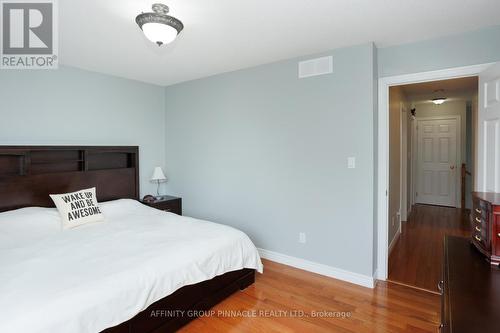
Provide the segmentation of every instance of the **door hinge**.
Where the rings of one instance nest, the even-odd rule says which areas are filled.
[[[386,196],[388,196],[388,190],[386,190],[385,193]]]

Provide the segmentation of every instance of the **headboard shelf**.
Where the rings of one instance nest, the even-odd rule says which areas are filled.
[[[96,186],[98,200],[104,201],[122,198],[132,198],[137,199],[139,195],[138,164],[138,147],[134,146],[0,146],[0,211],[29,206],[38,206],[49,207],[54,206],[47,194],[69,192]]]
[[[84,162],[84,159],[73,159],[75,160],[69,159],[63,159],[59,160],[47,160],[35,161],[31,160],[31,164],[50,164],[65,163]]]

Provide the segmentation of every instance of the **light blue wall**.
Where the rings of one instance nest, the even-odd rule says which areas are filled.
[[[153,192],[156,188],[148,180],[155,165],[163,165],[165,152],[164,133],[165,104],[163,87],[143,83],[71,68],[63,67],[57,70],[4,70],[0,72],[0,144],[109,145],[140,145],[141,193]]]
[[[378,64],[379,76],[381,77],[458,67],[470,65],[500,61],[500,26],[497,26],[488,28],[451,36],[414,43],[383,48],[378,49]]]
[[[166,87],[166,172],[170,180],[167,185],[169,193],[183,196],[184,214],[231,225],[247,232],[258,247],[371,276],[373,268],[374,103],[374,51],[372,43],[325,53],[334,57],[334,74],[303,79],[297,79],[297,59],[289,60]],[[357,156],[357,169],[347,169],[347,156]],[[307,233],[307,244],[299,244],[298,239],[299,232]]]

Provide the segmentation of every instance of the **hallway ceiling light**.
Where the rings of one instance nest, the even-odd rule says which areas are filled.
[[[436,105],[440,105],[444,103],[446,99],[447,98],[441,97],[440,98],[436,98],[431,101]]]
[[[176,18],[168,15],[169,7],[163,4],[156,3],[152,5],[153,13],[141,13],[136,18],[136,22],[139,26],[147,38],[151,41],[158,44],[159,47],[164,44],[168,44],[174,41],[179,33],[183,30],[184,27],[182,22]]]
[[[446,99],[447,98],[443,96],[444,94],[444,89],[438,89],[433,92],[433,94],[435,98],[432,99],[432,102],[436,105],[440,105],[444,103]]]

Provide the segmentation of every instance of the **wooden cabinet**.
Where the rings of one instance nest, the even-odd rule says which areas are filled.
[[[500,322],[497,317],[500,312],[500,268],[489,264],[484,257],[471,243],[468,238],[448,236],[445,238],[444,251],[443,280],[440,284],[439,288],[442,294],[441,299],[441,321],[440,332],[465,333],[500,333]]]
[[[482,254],[483,253],[492,264],[500,264],[500,194],[496,193],[473,192],[473,208],[470,217],[472,242]]]

